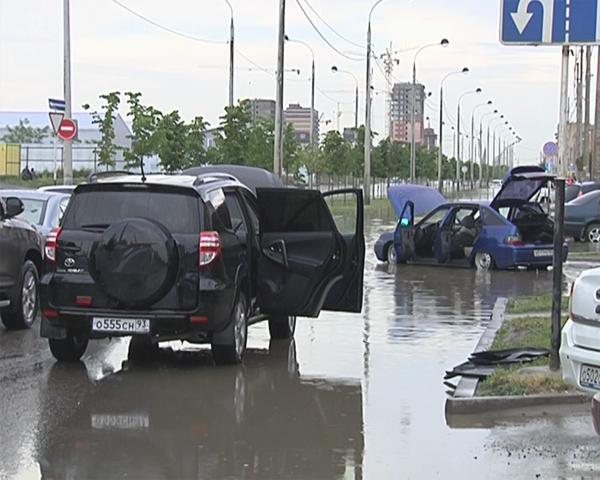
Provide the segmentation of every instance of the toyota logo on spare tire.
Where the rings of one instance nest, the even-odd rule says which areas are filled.
[[[100,239],[93,244],[90,255],[90,274],[101,289],[110,297],[123,305],[132,307],[156,303],[164,297],[173,286],[175,281],[179,263],[177,245],[169,231],[158,222],[143,218],[131,218],[118,221],[105,230]]]

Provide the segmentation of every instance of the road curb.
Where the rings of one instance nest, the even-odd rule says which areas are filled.
[[[453,396],[447,399],[445,408],[446,414],[475,414],[496,411],[536,406],[567,405],[579,404],[591,401],[591,396],[581,393],[543,394],[542,395],[516,396],[474,397],[479,381],[478,379],[462,377],[459,382]],[[482,335],[474,351],[476,352],[489,350],[498,331],[502,326],[506,317],[505,311],[508,302],[507,298],[499,298],[496,302],[488,326]]]

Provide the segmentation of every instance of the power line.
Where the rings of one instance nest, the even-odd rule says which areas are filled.
[[[303,0],[306,5],[316,16],[326,27],[338,37],[348,43],[359,48],[364,49],[366,48],[365,45],[362,45],[355,42],[342,35],[338,32],[326,21],[323,18],[312,6],[307,0]]]
[[[221,41],[206,39],[175,30],[159,23],[135,11],[129,7],[118,0],[110,0],[114,3],[126,11],[140,19],[162,30],[172,34],[186,39],[191,40],[198,42],[211,44],[224,45],[229,43],[225,41]]]
[[[352,61],[362,61],[362,59],[352,57],[348,55],[341,51],[332,44],[320,31],[308,14],[300,2],[300,0],[296,0],[296,2],[303,14],[315,31],[328,46],[337,53],[341,56]]]

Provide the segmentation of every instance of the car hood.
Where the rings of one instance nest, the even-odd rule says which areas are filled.
[[[555,175],[547,173],[543,168],[536,166],[523,166],[513,168],[507,176],[500,190],[489,206],[495,208],[500,204],[510,202],[527,202],[549,181],[554,179]]]
[[[414,205],[414,212],[415,216],[419,216],[432,210],[446,202],[445,197],[435,189],[418,185],[402,185],[389,187],[388,196],[396,213],[398,218],[400,218],[408,201],[411,201]]]

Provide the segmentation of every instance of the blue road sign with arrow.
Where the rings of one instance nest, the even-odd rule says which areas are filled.
[[[501,42],[510,45],[553,45],[576,44],[600,44],[600,0],[501,0]]]

